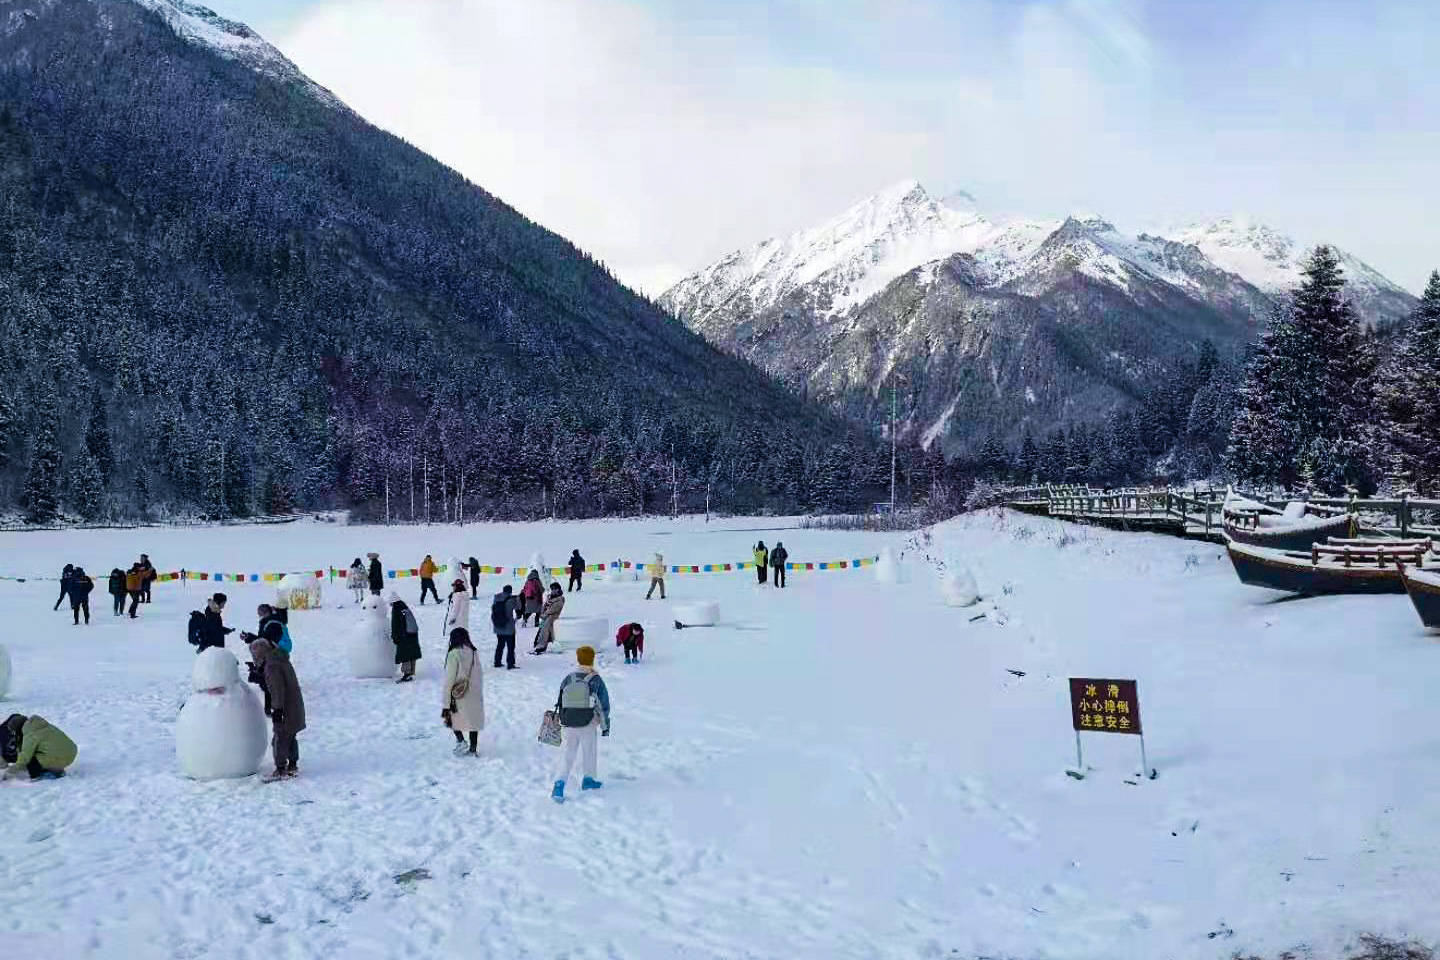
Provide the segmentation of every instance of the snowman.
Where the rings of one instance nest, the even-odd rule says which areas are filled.
[[[940,591],[943,602],[948,606],[957,607],[970,607],[977,603],[980,599],[975,577],[967,565],[955,558],[948,558],[944,570],[940,576]]]
[[[876,582],[883,584],[890,585],[901,583],[907,579],[905,570],[902,564],[896,557],[892,549],[888,546],[883,548],[874,567],[874,575]]]
[[[5,699],[11,686],[12,670],[11,661],[6,647],[0,643],[0,700]]]
[[[389,608],[379,597],[367,596],[363,602],[361,616],[352,629],[348,641],[348,659],[352,675],[357,678],[391,678],[394,673],[394,647],[389,630]]]
[[[528,569],[538,571],[543,585],[546,584],[552,575],[551,571],[542,554],[537,551],[531,557],[528,565]]]
[[[212,647],[197,654],[192,672],[193,691],[182,708],[176,723],[176,752],[182,772],[191,779],[206,780],[247,777],[257,772],[267,747],[267,732],[264,714],[258,697],[241,678],[235,656],[224,648]]]
[[[468,585],[470,581],[470,572],[464,560],[458,557],[451,557],[448,561],[442,582],[452,582],[458,578]]]

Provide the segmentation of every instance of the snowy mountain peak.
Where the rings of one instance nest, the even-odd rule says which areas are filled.
[[[201,5],[182,0],[131,0],[135,4],[160,16],[176,35],[187,42],[206,48],[223,57],[242,63],[259,72],[278,79],[299,82],[331,106],[344,107],[331,93],[305,77],[293,63],[245,24],[230,20]]]

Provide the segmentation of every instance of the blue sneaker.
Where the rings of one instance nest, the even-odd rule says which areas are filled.
[[[557,803],[563,803],[565,799],[564,794],[565,780],[556,780],[552,792],[552,799]]]
[[[582,781],[582,790],[589,790],[598,789],[602,787],[604,783],[586,776]]]

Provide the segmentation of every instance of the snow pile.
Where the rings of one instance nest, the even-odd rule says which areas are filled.
[[[12,664],[7,648],[0,643],[0,701],[7,696],[10,689],[12,677]]]
[[[394,662],[395,648],[389,633],[389,613],[387,607],[372,597],[367,600],[362,617],[351,629],[347,642],[347,653],[351,676],[357,678],[390,678],[394,673]]]
[[[941,596],[946,605],[954,607],[969,607],[978,602],[980,598],[975,578],[968,566],[957,560],[951,559],[946,561],[945,570],[941,573],[939,585]]]
[[[1302,501],[1288,501],[1281,515],[1289,520],[1300,520],[1305,518],[1306,514],[1306,503]]]
[[[673,613],[675,620],[686,626],[712,626],[718,623],[720,618],[720,611],[719,602],[712,600],[699,600],[675,604],[673,608]]]
[[[182,772],[191,779],[206,780],[246,777],[257,772],[266,748],[267,736],[264,715],[258,697],[240,677],[236,657],[224,648],[211,647],[199,654],[192,669],[193,692],[187,700],[176,721],[175,735],[177,756]]]
[[[588,644],[600,649],[610,635],[608,619],[601,617],[585,617],[569,618],[562,615],[554,623],[554,644],[563,644],[568,647],[572,648]]]
[[[874,578],[877,583],[892,585],[905,582],[907,578],[903,564],[896,556],[890,546],[881,549],[877,562],[874,566]]]

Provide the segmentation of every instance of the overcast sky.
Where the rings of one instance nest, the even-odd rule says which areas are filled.
[[[651,293],[732,249],[815,223],[899,179],[918,178],[934,193],[967,189],[986,212],[1056,216],[1082,208],[1134,228],[1231,213],[1250,214],[1304,240],[1334,242],[1414,290],[1440,260],[1440,2],[1410,0],[769,0],[205,0],[221,13],[248,23],[368,119],[417,145],[608,263],[622,278]]]

